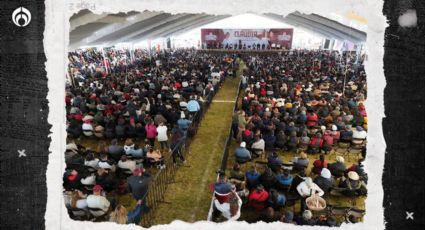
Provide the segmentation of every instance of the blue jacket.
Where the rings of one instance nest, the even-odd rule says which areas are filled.
[[[191,123],[193,123],[189,120],[185,119],[179,119],[177,122],[178,125],[181,130],[186,131]]]
[[[200,106],[198,102],[195,100],[190,100],[187,105],[187,110],[190,112],[196,112],[200,110]]]
[[[235,151],[235,154],[236,158],[240,161],[247,161],[251,159],[251,155],[249,151],[250,150],[246,150],[248,149],[242,147],[238,147]]]
[[[272,200],[272,196],[269,196],[269,197],[268,201],[270,205],[282,206],[282,207],[285,206],[286,201],[286,197],[282,194],[279,194],[276,201],[275,202]]]
[[[261,175],[259,172],[255,172],[250,170],[251,171],[247,171],[245,175],[246,175],[247,181],[250,186],[254,187],[259,183],[259,179]]]
[[[287,178],[285,175],[281,174],[279,175],[277,175],[276,178],[279,184],[286,186],[288,186],[292,184],[293,179],[294,178],[290,175],[289,174]]]

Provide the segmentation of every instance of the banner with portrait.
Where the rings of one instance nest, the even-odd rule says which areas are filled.
[[[204,46],[212,47],[229,48],[241,47],[250,48],[280,48],[291,49],[293,36],[293,28],[272,28],[270,29],[201,29],[201,41]]]

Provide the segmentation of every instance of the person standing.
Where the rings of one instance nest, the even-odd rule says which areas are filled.
[[[186,117],[184,113],[183,114],[182,112],[181,117],[177,122],[178,126],[183,133],[186,138],[187,135],[187,131],[189,127],[192,122],[190,120],[186,119]]]
[[[146,134],[146,138],[147,138],[149,142],[151,147],[154,147],[156,137],[158,133],[157,134],[157,129],[153,121],[150,121],[145,127]]]
[[[198,101],[193,97],[195,96],[191,96],[189,102],[187,104],[187,109],[191,115],[192,117],[200,110],[200,106]]]
[[[128,178],[127,180],[128,186],[128,190],[132,195],[135,200],[143,200],[148,192],[148,188],[151,180],[150,174],[144,172],[146,171],[142,168],[137,168],[133,170],[133,175]]]
[[[186,161],[181,151],[181,148],[184,143],[184,133],[180,130],[176,124],[175,124],[173,129],[171,131],[171,143],[170,147],[172,151],[172,156],[174,165],[175,164],[177,164],[177,158],[181,158],[179,159],[184,163],[186,163]]]
[[[164,148],[169,148],[168,142],[168,138],[167,131],[168,129],[166,125],[165,126],[163,122],[161,122],[157,128],[157,139],[160,144],[161,151],[163,151]]]

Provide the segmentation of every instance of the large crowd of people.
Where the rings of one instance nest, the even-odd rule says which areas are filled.
[[[253,213],[255,219],[267,222],[278,221],[303,225],[339,225],[338,221],[332,215],[316,214],[326,205],[328,196],[356,197],[366,195],[367,174],[363,170],[367,132],[367,116],[364,104],[366,96],[366,76],[362,65],[353,54],[324,51],[291,50],[280,52],[242,53],[241,58],[246,66],[241,76],[242,97],[240,107],[232,117],[232,137],[239,145],[234,154],[235,163],[229,173],[221,173],[219,181],[214,186],[214,216],[228,220],[238,220],[246,212]],[[205,100],[215,94],[224,79],[229,76],[235,77],[238,66],[235,56],[220,52],[200,52],[193,49],[166,50],[158,53],[144,50],[88,49],[69,53],[69,83],[66,88],[67,133],[66,170],[64,177],[65,200],[71,217],[75,219],[103,218],[121,224],[140,222],[141,214],[149,209],[145,199],[152,177],[148,166],[156,166],[159,170],[164,168],[165,155],[170,154],[174,163],[186,162],[181,150],[181,144],[194,133],[193,127],[199,120],[199,113],[204,110]],[[131,194],[134,205],[128,208],[117,201],[116,195]],[[350,165],[345,160],[352,149],[360,150],[361,154],[357,163]],[[260,170],[253,162],[255,158],[266,159],[264,168]],[[293,160],[285,162],[281,154],[296,153]],[[97,147],[85,146],[85,140],[90,140]],[[300,205],[300,210],[290,209],[297,201]],[[354,222],[359,220],[351,216],[347,220]],[[339,154],[338,148],[346,150],[343,154]],[[242,170],[244,164],[249,164],[248,169]],[[329,155],[336,155],[333,161]]]
[[[107,219],[119,223],[139,223],[142,212],[149,209],[145,199],[152,179],[147,166],[156,166],[160,169],[165,167],[165,153],[171,154],[174,164],[185,160],[180,148],[188,136],[193,135],[193,126],[199,119],[199,114],[204,108],[205,100],[210,100],[226,76],[235,76],[236,63],[231,55],[202,53],[192,49],[168,50],[156,53],[140,50],[133,51],[112,49],[103,50],[87,49],[69,53],[69,83],[66,88],[67,142],[65,157],[66,167],[63,182],[66,203],[71,217],[75,219]],[[134,200],[135,207],[125,207],[117,201],[116,197],[125,194],[131,194]],[[88,142],[95,143],[96,147],[83,145]]]
[[[215,185],[214,219],[220,218],[220,211],[226,220],[235,220],[245,211],[265,222],[279,221],[301,225],[315,225],[336,226],[341,222],[327,212],[317,215],[317,211],[323,211],[329,196],[337,196],[353,198],[366,195],[367,175],[363,169],[362,161],[366,153],[365,146],[367,134],[367,116],[364,104],[366,96],[366,76],[362,65],[354,54],[346,53],[342,56],[339,52],[294,50],[290,52],[261,54],[245,54],[244,59],[246,66],[241,81],[243,92],[241,107],[232,117],[232,136],[240,145],[234,152],[235,164],[227,175],[222,173],[219,180]],[[358,163],[350,165],[346,163],[344,157],[350,157],[351,150],[359,150]],[[266,159],[265,166],[261,172],[255,164],[251,163],[255,158]],[[290,161],[283,162],[282,154],[298,154]],[[355,222],[359,221],[357,217],[349,216],[346,221]],[[248,163],[253,166],[244,171],[241,166]],[[301,205],[299,210],[293,209],[296,200]],[[330,159],[330,155],[336,156],[334,161]]]

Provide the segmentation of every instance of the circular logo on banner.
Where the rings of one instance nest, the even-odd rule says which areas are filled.
[[[29,10],[23,7],[18,7],[20,8],[15,9],[12,15],[12,20],[14,23],[16,25],[20,27],[24,27],[28,25],[31,21],[31,14]]]

